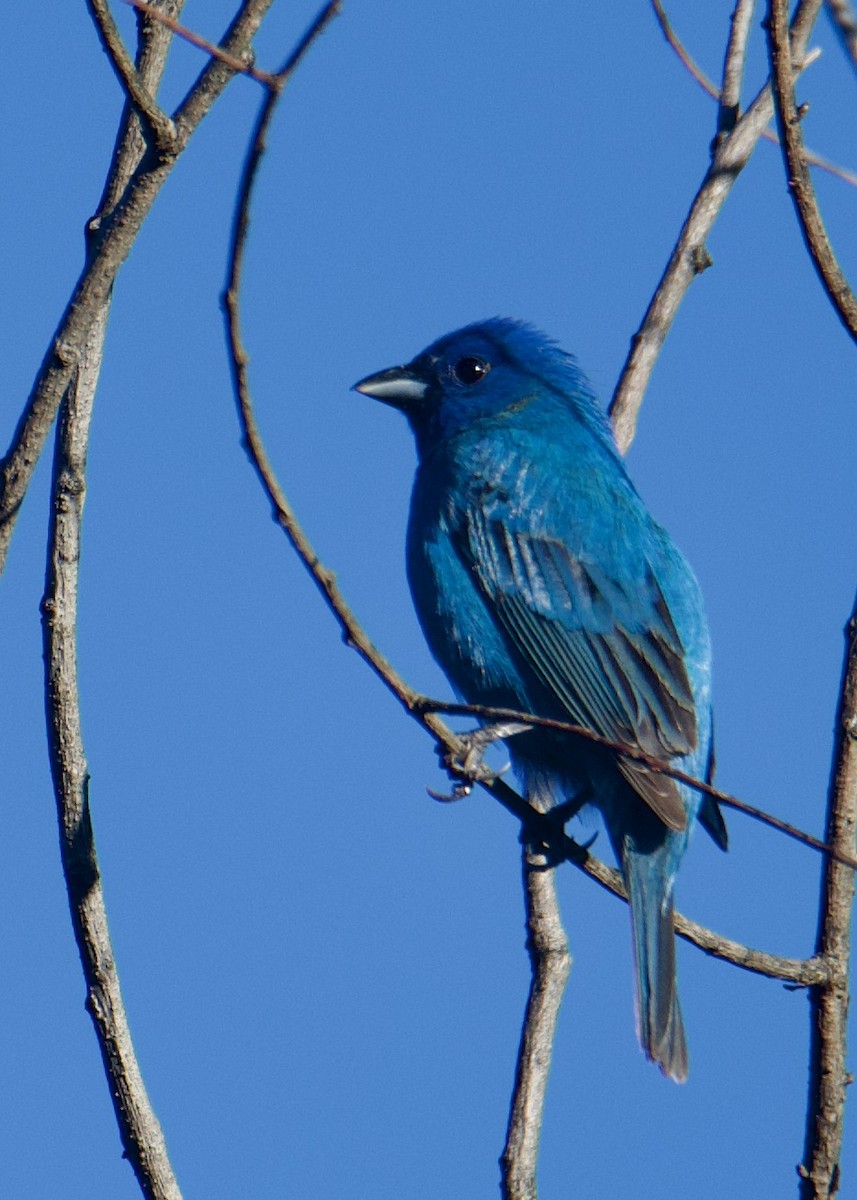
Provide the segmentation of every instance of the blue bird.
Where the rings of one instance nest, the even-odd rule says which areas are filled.
[[[608,421],[574,358],[528,324],[494,318],[444,336],[408,363],[366,377],[355,389],[404,412],[415,436],[419,460],[412,494],[407,542],[407,573],[416,610],[431,651],[458,693],[469,703],[515,708],[587,727],[608,739],[637,747],[707,782],[713,771],[709,637],[698,583],[683,557],[643,504],[617,451]],[[541,810],[569,802],[569,812],[591,802],[603,817],[628,889],[634,946],[637,1033],[645,1055],[678,1082],[688,1077],[687,1047],[676,988],[673,901],[674,879],[696,817],[724,850],[727,830],[715,801],[626,757],[572,735],[535,727],[509,740],[510,754],[531,802]]]

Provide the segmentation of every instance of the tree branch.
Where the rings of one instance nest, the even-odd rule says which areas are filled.
[[[181,132],[187,129],[187,137],[194,131],[213,103],[236,72],[231,66],[215,57],[207,63],[174,114],[174,119]],[[248,63],[252,61],[252,38],[274,0],[244,0],[220,44],[221,48],[229,58],[235,58]]]
[[[163,150],[170,150],[177,133],[174,124],[157,103],[152,93],[143,81],[128,53],[113,17],[107,0],[86,0],[88,8],[98,31],[102,45],[110,61],[129,102],[151,132],[159,148]]]
[[[83,270],[45,356],[9,448],[0,465],[0,574],[4,567],[18,512],[60,405],[87,344],[90,357],[96,352],[88,339],[94,326],[104,330],[113,284],[156,197],[190,137],[234,74],[223,63],[208,64],[174,118],[180,133],[170,153],[141,158],[127,181],[116,174],[117,164],[127,169],[133,161],[133,135],[116,149],[105,196],[117,196],[114,207],[98,213],[90,223],[87,258]],[[232,54],[245,54],[255,31],[273,0],[244,0],[225,40]],[[162,71],[161,52],[154,49],[150,58],[152,75]]]
[[[101,358],[106,311],[90,328],[89,338],[67,387],[57,439],[53,478],[53,499],[45,595],[42,604],[49,754],[59,821],[61,856],[75,937],[87,986],[87,1007],[95,1027],[123,1146],[144,1195],[151,1200],[182,1200],[169,1159],[163,1133],[149,1101],[131,1039],[111,943],[94,840],[89,803],[89,774],[82,740],[77,683],[76,652],[77,589],[82,515],[86,488],[85,468],[89,427]]]
[[[501,1193],[505,1200],[537,1200],[536,1173],[546,1090],[559,1011],[570,971],[571,961],[556,894],[555,871],[545,854],[524,846],[522,858],[528,951],[531,965],[531,982],[519,1049],[505,1146],[501,1159]]]
[[[792,55],[787,30],[788,0],[769,0],[768,40],[777,117],[788,184],[806,246],[823,286],[841,321],[852,338],[857,342],[857,301],[837,261],[823,223],[806,163],[799,114],[795,101]]]
[[[610,414],[618,447],[624,453],[633,441],[637,419],[647,384],[664,341],[682,301],[694,278],[711,264],[705,241],[738,175],[747,163],[762,132],[773,114],[773,103],[767,83],[730,134],[716,147],[712,162],[694,199],[660,282],[648,307],[642,323],[634,337],[610,406]],[[822,0],[801,0],[791,26],[792,58],[800,62]]]
[[[826,0],[826,9],[845,52],[856,72],[857,70],[857,16],[849,0]]]
[[[93,217],[86,226],[89,239],[96,239],[104,217],[113,211],[137,168],[147,147],[147,142],[142,131],[140,119],[134,105],[128,100],[123,111],[103,192]],[[150,96],[156,96],[165,67],[172,37],[163,26],[138,16],[137,46],[135,65],[141,82]],[[162,7],[175,15],[181,13],[185,0],[160,0]]]
[[[734,126],[725,129],[720,126],[724,118],[724,109],[731,110],[733,105],[721,100],[721,92],[696,63],[674,31],[659,0],[651,0],[656,17],[667,41],[689,73],[707,94],[719,102],[717,144],[724,139],[722,135]],[[805,154],[807,164],[830,174],[848,184],[857,188],[857,174],[807,148]],[[732,56],[732,51],[728,48],[724,66],[724,86],[730,88],[730,97],[738,69],[738,63]],[[802,71],[818,60],[821,54],[819,48],[807,53],[803,61]],[[760,136],[774,145],[779,146],[780,140],[776,133],[766,127]],[[741,30],[741,23],[736,26],[737,7],[732,20],[730,43],[736,38]],[[737,97],[734,101],[736,121],[740,113]]]
[[[729,37],[725,56],[722,83],[719,100],[717,127],[719,137],[732,131],[737,121],[740,111],[740,98],[743,81],[747,47],[750,31],[755,0],[737,0],[731,19]]]
[[[468,715],[496,722],[511,722],[565,732],[604,747],[626,757],[643,763],[654,772],[671,777],[691,788],[766,825],[807,846],[832,857],[852,869],[857,869],[857,858],[844,854],[835,846],[824,842],[767,812],[713,786],[647,753],[636,746],[612,740],[585,727],[564,721],[506,708],[441,701],[420,697],[416,703],[426,712],[441,712],[451,715]],[[454,761],[447,764],[452,771],[467,781],[469,775],[466,769],[457,770]]]
[[[147,14],[187,42],[204,51],[213,58],[222,62],[234,72],[246,74],[266,86],[272,86],[276,78],[274,74],[257,69],[250,63],[233,55],[184,26],[167,14],[162,12],[152,4],[139,0],[124,0],[139,12]]]
[[[828,861],[823,870],[817,952],[828,969],[828,982],[813,991],[811,999],[810,1071],[804,1158],[800,1168],[802,1200],[828,1200],[838,1191],[846,1090],[851,1080],[846,1061],[846,1041],[849,998],[849,966],[851,947],[851,922],[855,885],[854,874],[834,861]],[[828,802],[826,838],[846,854],[854,854],[857,825],[857,603],[846,628],[846,647],[836,726],[836,738]]]
[[[826,982],[829,977],[827,966],[818,956],[805,960],[779,956],[750,948],[723,936],[676,912],[674,922],[676,934],[711,956],[753,973],[776,979],[802,987],[809,987]],[[623,900],[628,899],[621,873],[584,851],[585,858],[580,858],[581,848],[572,843],[577,853],[567,853],[567,859],[589,876],[605,890]]]

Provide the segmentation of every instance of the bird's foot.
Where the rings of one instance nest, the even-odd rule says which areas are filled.
[[[432,798],[441,802],[453,802],[468,796],[476,783],[483,782],[490,783],[509,770],[509,762],[499,771],[494,771],[484,763],[484,752],[491,743],[529,730],[531,726],[525,723],[516,721],[508,721],[479,727],[470,733],[459,735],[457,747],[451,751],[439,745],[438,751],[442,767],[455,783],[451,793],[446,794],[427,789]]]
[[[564,802],[556,805],[544,812],[534,813],[532,820],[521,825],[520,841],[537,860],[539,869],[552,869],[567,860],[582,863],[586,859],[588,851],[598,837],[597,830],[582,844],[565,834],[565,824],[588,801],[588,790],[578,794]]]

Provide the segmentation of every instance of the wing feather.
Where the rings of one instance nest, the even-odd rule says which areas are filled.
[[[613,740],[628,742],[659,758],[670,759],[691,753],[697,745],[696,710],[680,636],[651,562],[637,563],[637,579],[628,585],[557,539],[522,527],[506,511],[489,514],[474,506],[466,511],[460,534],[461,553],[486,596],[505,635],[566,718]],[[618,768],[638,794],[670,829],[686,828],[685,809],[676,782],[634,760],[617,758]]]

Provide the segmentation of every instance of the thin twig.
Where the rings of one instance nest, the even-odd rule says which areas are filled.
[[[819,929],[816,948],[829,973],[829,980],[811,994],[810,1069],[804,1158],[800,1169],[802,1200],[829,1200],[838,1190],[845,1104],[848,1084],[852,1081],[846,1063],[846,1042],[849,1001],[849,964],[851,949],[851,923],[855,884],[854,874],[833,861],[826,862],[822,879]],[[826,826],[826,838],[846,854],[854,854],[857,825],[857,603],[846,629],[846,647],[837,718],[836,733]]]
[[[129,5],[153,18],[179,37],[215,58],[229,67],[231,71],[247,75],[268,87],[275,86],[276,76],[272,73],[260,70],[249,62],[232,54],[181,24],[151,4],[140,0],[125,0]]]
[[[808,251],[824,288],[840,320],[852,338],[857,342],[857,300],[835,256],[821,217],[805,158],[800,120],[794,93],[793,61],[788,34],[788,0],[769,0],[768,40],[777,117],[789,189]]]
[[[682,301],[694,278],[711,263],[705,245],[705,240],[738,175],[747,163],[773,112],[773,103],[767,83],[730,134],[716,148],[712,163],[697,192],[660,282],[648,307],[642,323],[634,337],[610,406],[610,412],[617,444],[623,453],[633,441],[637,419],[647,384],[664,341]],[[792,57],[800,63],[822,0],[801,0],[792,23]]]
[[[755,0],[738,0],[730,20],[730,32],[725,55],[722,83],[719,100],[717,127],[719,137],[732,131],[740,113],[740,99],[743,82],[747,45],[749,37]]]
[[[717,87],[700,68],[684,46],[671,26],[664,10],[657,0],[652,0],[654,11],[666,39],[690,74],[709,96],[720,102],[721,94]],[[857,173],[842,167],[810,149],[805,150],[807,164],[830,174],[851,186],[857,187]],[[821,58],[821,50],[817,48],[806,54],[801,67],[804,70]],[[762,138],[774,145],[779,146],[780,142],[777,133],[767,127],[762,130]],[[721,132],[717,134],[717,143],[723,140]],[[729,67],[728,56],[725,65]]]
[[[851,3],[847,0],[825,0],[827,12],[853,68],[857,71],[857,16]]]
[[[556,893],[555,871],[544,854],[524,846],[522,857],[528,951],[531,965],[531,981],[516,1065],[516,1072],[505,1145],[501,1160],[501,1193],[505,1200],[535,1200],[537,1164],[546,1090],[559,1011],[571,967],[571,960]]]
[[[718,88],[702,70],[687,50],[681,40],[675,32],[664,8],[659,0],[651,0],[653,10],[661,30],[666,40],[688,72],[699,84],[707,94],[716,99],[720,100],[720,93]]]
[[[101,224],[115,208],[137,169],[147,148],[147,140],[143,133],[139,113],[128,98],[119,124],[110,167],[106,176],[104,188],[94,215],[87,224],[88,251],[91,252],[100,235]],[[135,66],[142,84],[150,96],[156,97],[165,67],[173,35],[161,25],[153,22],[142,14],[137,15],[137,49],[135,57]],[[174,15],[178,15],[184,6],[185,0],[160,0]]]
[[[661,760],[632,745],[607,738],[588,728],[567,722],[507,708],[440,701],[424,698],[419,701],[426,712],[442,712],[448,715],[467,715],[498,722],[513,722],[565,732],[605,747],[623,756],[643,763],[653,771],[671,777],[727,806],[737,810],[803,844],[836,859],[853,870],[857,869],[857,857],[845,855],[835,846],[824,842],[792,825]]]
[[[716,933],[679,913],[675,913],[674,924],[676,934],[711,956],[750,972],[802,987],[808,987],[824,983],[830,976],[824,960],[817,956],[806,960],[780,956],[750,948]],[[581,860],[579,847],[572,843],[571,851],[566,854],[567,860],[587,874],[606,891],[623,900],[628,900],[625,886],[620,872],[608,866],[589,853]]]
[[[107,0],[86,0],[90,13],[99,33],[102,44],[130,104],[152,132],[159,149],[169,149],[176,136],[175,125],[160,107],[149,89],[142,80],[135,64],[129,56]]]
[[[92,1017],[110,1087],[124,1154],[131,1164],[143,1194],[150,1200],[181,1200],[181,1194],[171,1166],[163,1133],[150,1103],[135,1054],[123,1003],[109,931],[89,807],[89,774],[82,741],[76,667],[76,630],[78,575],[88,433],[104,335],[97,321],[91,330],[92,359],[85,352],[67,390],[58,431],[54,466],[52,514],[45,595],[42,604],[49,750],[60,831],[61,855],[73,926],[87,987],[87,1009]]]
[[[6,454],[0,462],[0,574],[4,568],[18,513],[58,410],[91,331],[109,305],[113,284],[155,199],[181,152],[234,73],[223,63],[210,63],[203,71],[173,117],[179,133],[171,151],[136,163],[129,179],[114,178],[104,194],[115,198],[114,207],[97,213],[91,222],[86,263],[44,358]],[[273,0],[244,0],[224,40],[231,54],[239,55],[248,51],[251,40]],[[114,168],[118,161],[126,168],[133,160],[133,153],[114,153]]]

